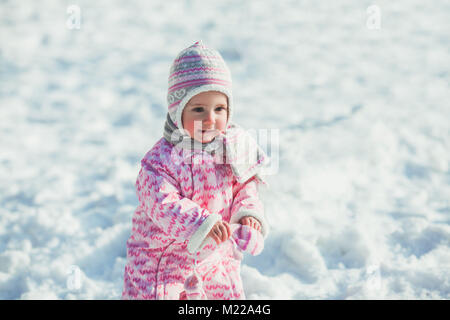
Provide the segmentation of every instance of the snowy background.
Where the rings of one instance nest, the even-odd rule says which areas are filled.
[[[279,168],[277,174],[268,177],[271,189],[262,191],[271,232],[261,256],[245,258],[241,273],[248,299],[450,299],[450,69],[450,3],[446,1],[356,1],[153,1],[47,1],[0,1],[0,299],[117,299],[121,297],[127,240],[131,230],[131,216],[137,204],[134,186],[142,157],[161,136],[166,112],[167,78],[171,62],[179,51],[200,39],[221,52],[233,73],[236,122],[249,129],[279,129]],[[80,29],[76,27],[76,14],[66,12],[70,4],[80,7]],[[375,4],[380,10],[380,29],[375,29],[376,14],[366,8]]]

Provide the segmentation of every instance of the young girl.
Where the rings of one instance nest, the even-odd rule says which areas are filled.
[[[132,220],[132,233],[127,242],[127,262],[124,275],[123,299],[182,299],[188,297],[194,280],[200,280],[203,299],[245,299],[239,270],[242,257],[237,251],[259,252],[262,248],[261,239],[267,235],[268,227],[264,218],[263,207],[258,195],[258,187],[262,183],[260,171],[267,159],[264,153],[244,130],[231,122],[234,107],[232,97],[230,72],[223,59],[217,51],[206,46],[200,41],[178,53],[170,70],[168,96],[168,113],[164,129],[164,135],[143,158],[136,184],[139,203]]]

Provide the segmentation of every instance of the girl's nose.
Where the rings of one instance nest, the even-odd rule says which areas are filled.
[[[214,111],[210,112],[208,112],[204,120],[204,123],[207,124],[214,124],[215,122],[215,118]]]

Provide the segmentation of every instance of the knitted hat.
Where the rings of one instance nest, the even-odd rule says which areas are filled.
[[[167,98],[169,115],[174,124],[180,129],[182,129],[182,113],[185,106],[192,97],[202,92],[211,91],[220,91],[228,97],[228,122],[229,124],[232,116],[232,82],[230,72],[225,62],[219,52],[212,48],[207,47],[200,40],[191,46],[181,51],[176,58],[171,66],[168,84],[168,93]]]

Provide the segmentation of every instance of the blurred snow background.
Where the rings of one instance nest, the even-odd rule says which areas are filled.
[[[272,232],[260,257],[246,257],[241,271],[248,299],[450,299],[450,91],[450,3],[444,0],[426,1],[207,1],[63,1],[41,1],[0,1],[0,299],[120,299],[128,238],[131,230],[131,216],[137,204],[134,186],[141,158],[161,136],[165,117],[167,81],[170,64],[180,50],[199,40],[220,50],[233,73],[236,121],[249,129],[279,129],[279,171],[268,178],[272,189],[263,192]],[[366,8],[374,4],[380,9],[380,29],[373,29],[374,13]],[[67,13],[71,4],[80,8],[80,28],[76,29],[76,13]]]

